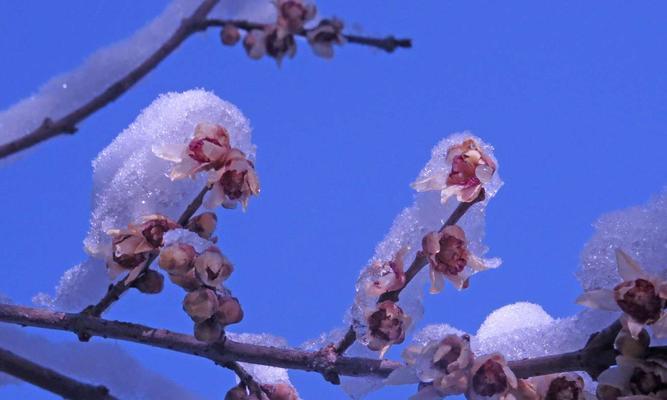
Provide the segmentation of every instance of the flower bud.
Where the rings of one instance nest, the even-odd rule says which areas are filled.
[[[192,263],[196,255],[196,253],[193,247],[187,244],[181,243],[176,243],[161,250],[158,263],[160,267],[170,274],[179,275],[186,274],[192,267]]]
[[[194,336],[199,340],[205,342],[212,343],[217,341],[221,338],[223,331],[222,326],[213,318],[206,320],[195,324],[194,331]]]
[[[212,247],[196,257],[194,263],[196,276],[204,284],[210,287],[217,287],[226,279],[230,276],[233,270],[233,266],[225,256],[223,256],[217,248]]]
[[[224,400],[248,400],[248,394],[245,388],[239,385],[240,386],[236,386],[228,391],[225,396]]]
[[[211,212],[206,212],[192,218],[188,224],[187,227],[189,230],[196,233],[203,238],[207,239],[211,238],[212,235],[216,228],[217,221],[217,217],[215,213]]]
[[[211,318],[218,308],[218,299],[216,293],[212,290],[205,288],[201,288],[191,292],[186,295],[183,302],[183,308],[188,315],[196,322],[201,322]]]
[[[161,292],[164,286],[164,276],[158,272],[154,270],[149,269],[141,276],[134,282],[133,286],[141,292],[147,294],[156,294]]]
[[[202,287],[202,285],[198,278],[195,275],[194,269],[190,269],[186,274],[180,275],[168,274],[171,282],[181,287],[186,291],[190,292],[198,289]]]
[[[614,343],[615,349],[619,351],[623,356],[635,358],[644,358],[650,344],[650,337],[645,328],[641,331],[637,339],[634,339],[630,333],[626,330],[622,329],[617,336]]]
[[[235,45],[240,40],[241,36],[238,28],[232,24],[225,24],[220,33],[221,40],[224,45],[231,46]]]
[[[221,296],[217,298],[219,304],[215,314],[216,319],[223,325],[227,325],[234,324],[240,322],[243,318],[244,314],[240,304],[237,298],[229,296]]]
[[[616,400],[623,395],[622,391],[614,386],[603,384],[598,384],[596,391],[596,395],[597,399],[604,400]]]
[[[261,385],[262,389],[268,394],[269,400],[298,400],[299,398],[297,393],[295,389],[291,385],[283,383],[279,383],[275,384],[269,384]]]

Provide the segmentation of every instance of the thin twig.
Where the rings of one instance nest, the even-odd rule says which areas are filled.
[[[224,367],[229,369],[233,371],[238,377],[243,384],[247,387],[250,394],[254,394],[258,400],[263,400],[268,399],[267,395],[261,387],[249,373],[237,362],[228,362],[223,364]]]
[[[412,48],[412,40],[407,38],[398,39],[393,36],[389,36],[382,38],[359,36],[360,35],[341,34],[348,43],[363,45],[380,49],[390,53],[394,52],[398,48]],[[232,25],[239,29],[247,31],[256,30],[264,30],[267,24],[256,23],[242,20],[207,19],[200,24],[201,29],[206,29],[209,27],[223,27],[227,25]],[[308,28],[296,33],[299,36],[306,37],[309,32]]]
[[[401,292],[428,263],[426,256],[421,251],[417,251],[414,259],[405,274],[406,279],[404,284],[401,288],[391,291],[383,293],[378,299],[378,303],[387,300],[398,301]],[[460,202],[456,208],[445,222],[440,229],[441,232],[447,226],[455,225],[473,205],[485,199],[485,190],[482,188],[478,196],[472,202]],[[347,349],[354,344],[356,337],[356,332],[351,325],[345,336],[336,346],[336,353],[340,355],[344,354]]]
[[[57,120],[46,118],[38,128],[24,136],[10,142],[0,145],[0,159],[28,148],[46,140],[65,133],[72,134],[77,131],[77,125],[92,114],[114,101],[126,92],[175,50],[191,35],[199,31],[199,25],[220,0],[204,0],[189,18],[183,19],[177,30],[153,53],[142,63],[123,77],[108,87],[105,91],[93,98],[85,104]]]
[[[8,374],[46,390],[67,399],[78,400],[114,400],[117,398],[110,394],[108,389],[103,386],[96,386],[80,382],[51,369],[40,365],[0,347],[0,371]]]
[[[210,27],[219,27],[231,23],[243,30],[263,29],[265,25],[246,21],[234,21],[230,20],[206,19],[206,17],[219,0],[205,0],[189,18],[183,19],[177,30],[153,53],[143,62],[133,70],[112,84],[104,91],[83,105],[57,120],[46,117],[40,126],[28,134],[9,142],[0,145],[0,159],[26,149],[44,141],[63,134],[73,134],[77,132],[77,125],[94,113],[117,99],[130,89],[140,80],[155,68],[184,42],[189,37]],[[392,36],[381,38],[366,37],[354,35],[343,35],[349,43],[364,45],[378,48],[391,53],[398,48],[411,48],[412,44],[410,39],[398,39]],[[297,34],[304,37],[308,32],[304,30]]]
[[[110,286],[107,292],[104,296],[97,304],[86,307],[82,312],[89,315],[99,317],[115,302],[119,300],[121,295],[131,288],[136,280],[149,268],[153,261],[157,258],[157,254],[153,253],[148,258],[141,271],[134,280],[129,281],[125,278]],[[207,184],[190,203],[186,208],[177,221],[179,225],[186,226],[193,215],[201,206],[206,193],[212,188]],[[89,340],[88,336],[83,333],[79,336],[82,341]]]
[[[290,348],[280,348],[236,342],[229,339],[213,344],[202,343],[191,336],[131,323],[107,320],[83,314],[64,313],[9,304],[0,304],[0,321],[15,324],[77,333],[83,330],[93,336],[122,340],[202,357],[223,365],[235,361],[283,368],[317,372],[321,374],[332,372],[345,376],[368,376],[385,377],[404,364],[394,361],[369,358],[338,356],[327,363],[318,350],[314,352]],[[601,350],[594,354],[585,348],[578,351],[508,362],[509,367],[521,378],[559,372],[590,371],[591,367],[597,369],[602,362],[607,367],[616,364],[614,349]],[[649,350],[649,355],[664,355],[667,351],[667,347],[654,347]]]

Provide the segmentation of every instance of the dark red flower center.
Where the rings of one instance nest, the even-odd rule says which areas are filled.
[[[164,233],[171,229],[167,221],[158,219],[149,221],[145,224],[145,228],[142,230],[142,234],[146,240],[152,247],[157,248],[162,246]]]
[[[665,302],[656,293],[655,287],[650,281],[643,279],[637,279],[636,281],[624,282],[615,287],[616,301],[621,309],[639,323],[646,324],[651,324],[659,319]],[[630,286],[621,297],[621,290],[625,289]]]
[[[479,368],[473,377],[472,382],[474,391],[482,396],[490,397],[496,394],[504,392],[508,387],[508,382],[502,366],[496,361],[489,359]]]
[[[466,247],[465,242],[451,235],[443,234],[440,240],[440,251],[435,256],[437,263],[435,269],[439,272],[455,276],[462,272],[467,264],[468,253]]]
[[[204,148],[204,142],[208,142],[222,147],[222,145],[217,138],[205,137],[206,138],[196,139],[191,141],[188,146],[188,155],[193,159],[201,163],[205,163],[213,161],[204,153],[203,146]]]
[[[565,377],[558,377],[551,382],[544,400],[576,400],[580,397],[581,390],[575,381],[570,380]]]
[[[220,180],[220,183],[224,192],[226,196],[232,200],[240,199],[244,195],[246,171],[241,172],[235,170],[225,171]]]
[[[444,355],[441,359],[434,363],[434,366],[445,373],[449,373],[448,367],[460,357],[462,351],[462,347],[457,343],[449,343],[451,350]]]
[[[113,253],[112,258],[114,262],[123,267],[127,269],[131,269],[137,266],[146,260],[146,255],[142,253],[134,254],[118,254],[117,247],[123,242],[133,236],[130,235],[126,235],[114,239],[112,244],[113,246]]]
[[[398,339],[402,334],[403,324],[400,319],[390,314],[384,309],[380,309],[371,314],[368,320],[369,328],[372,336],[379,338],[385,341],[392,341]]]
[[[635,368],[630,379],[630,387],[633,394],[640,395],[648,395],[655,394],[661,391],[667,391],[667,384],[662,381],[659,375],[644,370],[640,368]]]

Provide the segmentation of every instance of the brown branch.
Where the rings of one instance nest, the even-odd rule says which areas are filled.
[[[67,399],[78,400],[115,400],[117,397],[112,396],[107,388],[103,386],[96,386],[80,382],[67,376],[61,374],[49,368],[42,366],[0,347],[0,371],[8,374],[39,387]]]
[[[0,145],[0,159],[28,148],[41,142],[62,134],[74,134],[77,130],[77,125],[89,116],[115,100],[126,92],[175,50],[191,35],[200,31],[200,24],[220,0],[204,0],[190,17],[183,19],[179,27],[161,46],[136,68],[110,86],[103,92],[95,97],[85,104],[59,119],[55,120],[46,118],[38,128],[28,134],[10,142]]]
[[[405,274],[406,278],[403,286],[396,290],[383,293],[378,299],[378,303],[387,300],[398,301],[401,292],[428,263],[426,256],[421,251],[417,251],[414,259]],[[473,205],[485,199],[485,190],[482,188],[478,196],[472,202],[461,202],[452,213],[440,229],[441,232],[447,226],[455,225]],[[336,350],[337,354],[343,354],[356,341],[356,334],[352,326],[348,330],[345,336],[336,346]]]
[[[382,38],[369,37],[354,35],[342,34],[348,43],[363,45],[380,49],[390,53],[394,52],[398,48],[412,48],[412,43],[411,39],[398,39],[393,36],[389,36]],[[239,29],[246,31],[257,30],[263,30],[268,24],[256,23],[242,20],[207,19],[201,23],[201,29],[206,29],[209,27],[223,27],[226,25],[232,25]],[[308,29],[303,29],[295,35],[306,37],[309,31]]]
[[[395,369],[404,364],[390,360],[340,356],[329,360],[323,358],[320,351],[313,352],[289,348],[280,348],[236,342],[229,339],[213,344],[208,344],[197,340],[192,336],[132,323],[107,320],[83,314],[70,314],[8,304],[0,304],[0,321],[15,324],[77,333],[83,331],[90,335],[133,342],[206,358],[222,365],[232,362],[243,362],[283,368],[317,372],[323,374],[334,372],[339,375],[350,376],[367,376],[386,377]],[[611,349],[593,351],[585,348],[578,351],[514,361],[507,363],[517,376],[521,378],[559,372],[581,371],[594,372],[603,365],[607,368],[615,364],[615,351]],[[667,347],[654,347],[649,350],[649,355],[666,355]]]
[[[82,313],[99,317],[115,302],[119,300],[121,295],[131,288],[136,280],[149,268],[153,261],[158,257],[155,253],[149,256],[141,271],[134,280],[128,282],[125,277],[109,287],[108,291],[100,301],[94,305],[90,305],[83,310]],[[211,189],[211,185],[207,184],[198,194],[186,208],[177,221],[179,225],[186,226],[193,215],[201,206],[205,195]],[[79,339],[84,340],[90,339],[86,335],[82,333]]]

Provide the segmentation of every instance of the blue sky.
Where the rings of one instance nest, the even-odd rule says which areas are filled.
[[[357,275],[398,212],[413,201],[409,184],[429,157],[431,146],[450,133],[469,129],[494,145],[505,185],[488,208],[487,237],[491,255],[504,258],[502,268],[476,276],[469,290],[427,297],[424,323],[446,322],[473,333],[491,310],[514,301],[536,301],[554,316],[567,316],[579,310],[573,301],[580,289],[574,276],[582,246],[592,233],[591,223],[602,213],[644,202],[666,184],[667,69],[665,3],[591,2],[466,2],[369,0],[362,2],[319,1],[321,13],[338,16],[369,34],[392,34],[414,38],[414,49],[389,55],[356,45],[339,48],[331,62],[316,58],[301,44],[296,58],[278,68],[271,60],[253,61],[245,57],[241,48],[222,48],[214,31],[194,37],[128,94],[81,124],[78,135],[53,140],[0,167],[0,194],[3,222],[0,226],[0,291],[20,303],[29,304],[34,293],[52,289],[62,271],[84,259],[81,242],[88,228],[91,186],[90,161],[160,93],[203,87],[238,105],[251,120],[258,149],[257,166],[263,185],[261,197],[252,201],[248,211],[222,213],[220,233],[224,250],[238,267],[230,284],[246,310],[246,319],[235,328],[240,332],[269,332],[286,337],[294,345],[340,325],[342,314],[351,301]],[[0,108],[5,108],[35,91],[47,78],[75,67],[93,50],[127,36],[162,10],[165,1],[26,1],[0,3],[0,54],[5,54],[0,77]],[[127,345],[144,363],[207,398],[220,398],[232,381],[231,373],[192,357]],[[158,296],[145,296],[115,305],[107,316],[189,332],[190,326],[175,289]],[[343,394],[314,374],[294,373],[293,379],[305,399],[339,399]],[[54,399],[43,391],[26,386],[0,388],[1,398]],[[389,389],[370,398],[403,397],[409,390]],[[43,333],[58,340],[75,341],[74,335]]]

